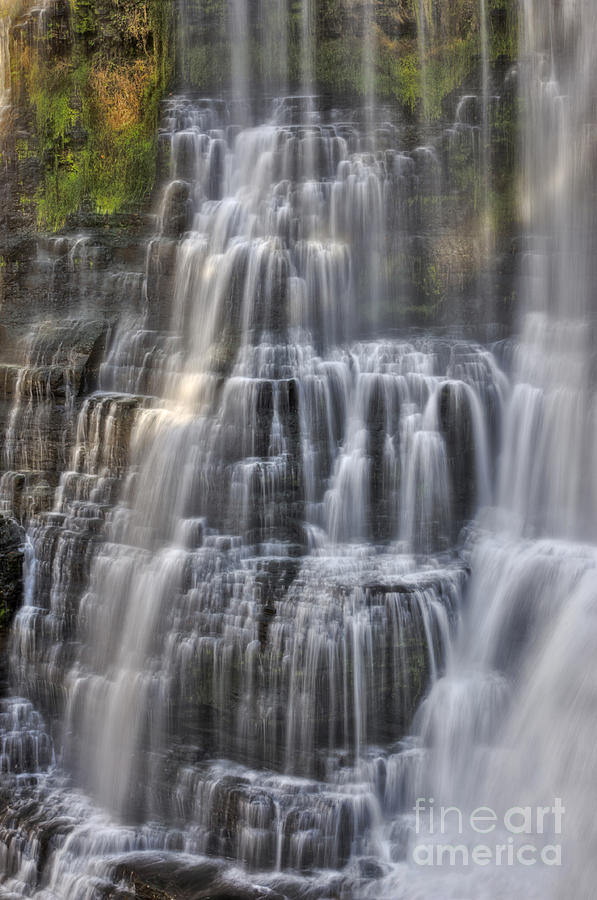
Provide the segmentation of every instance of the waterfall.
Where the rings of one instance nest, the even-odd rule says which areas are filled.
[[[372,133],[375,120],[376,73],[376,36],[375,5],[373,0],[366,0],[364,7],[363,22],[364,35],[363,40],[363,82],[368,130]]]
[[[7,127],[7,120],[12,104],[11,47],[11,30],[21,13],[27,12],[34,21],[33,27],[36,43],[46,33],[46,19],[50,0],[40,0],[28,10],[28,3],[22,3],[18,0],[0,0],[0,136]]]
[[[430,10],[428,0],[417,0],[416,12],[417,30],[418,53],[420,64],[420,95],[421,99],[420,110],[421,118],[423,122],[428,118],[430,103],[428,77],[429,29],[429,18]]]
[[[436,681],[417,713],[417,724],[427,764],[415,796],[433,798],[423,802],[466,813],[480,807],[489,808],[499,822],[514,807],[534,813],[541,806],[549,817],[565,808],[565,825],[555,817],[545,826],[535,823],[523,838],[537,865],[532,878],[506,871],[490,858],[496,835],[483,832],[489,861],[486,867],[455,871],[410,869],[423,896],[439,897],[466,884],[475,897],[496,897],[518,885],[527,897],[592,897],[595,890],[593,804],[588,787],[596,777],[593,748],[594,692],[586,666],[594,647],[595,585],[594,496],[590,486],[594,463],[590,436],[594,428],[595,393],[590,366],[593,327],[591,305],[594,262],[594,172],[590,162],[595,67],[591,44],[597,24],[595,8],[588,1],[546,4],[525,0],[521,4],[520,96],[525,114],[522,135],[526,246],[521,275],[521,332],[514,351],[514,381],[507,407],[497,496],[499,508],[479,521],[471,546],[470,610],[462,626],[444,676]],[[439,836],[428,815],[422,833],[413,834],[414,855],[437,844]],[[458,830],[453,819],[439,840],[473,846],[480,830]],[[399,867],[375,896],[392,896],[410,877]],[[516,854],[522,840],[503,828],[497,842],[508,839]],[[564,864],[542,864],[539,853],[557,858],[560,847]]]
[[[594,390],[591,380],[593,329],[591,302],[594,275],[595,225],[592,199],[596,181],[591,166],[594,105],[590,87],[595,69],[590,48],[596,16],[589,3],[567,3],[560,9],[550,5],[547,19],[532,2],[523,5],[522,30],[526,55],[522,58],[523,96],[528,112],[524,144],[525,215],[531,237],[524,261],[523,281],[525,302],[522,311],[520,348],[517,352],[517,389],[512,401],[512,429],[505,449],[501,493],[504,503],[517,511],[523,531],[578,539],[595,538],[596,499],[586,481],[593,469],[591,446],[594,426]],[[525,433],[515,434],[524,405]],[[524,493],[514,496],[517,487]]]
[[[264,44],[264,58],[262,74],[263,88],[265,94],[283,96],[287,93],[288,86],[289,28],[289,12],[287,0],[260,0],[260,25]]]
[[[427,175],[430,153],[400,149],[398,130],[385,125],[386,152],[373,155],[367,125],[325,119],[314,103],[292,97],[274,101],[271,122],[255,127],[239,127],[237,95],[229,103],[176,96],[165,101],[161,133],[170,167],[142,290],[132,281],[143,307],[115,329],[98,373],[98,390],[82,402],[69,456],[60,466],[52,508],[29,528],[35,563],[28,569],[26,602],[16,618],[11,647],[12,684],[53,720],[60,764],[87,795],[83,802],[58,786],[46,805],[49,822],[69,809],[74,829],[58,851],[44,885],[72,884],[73,896],[83,896],[95,871],[109,881],[126,853],[168,853],[180,879],[188,855],[232,858],[270,881],[315,868],[340,870],[375,846],[374,834],[404,788],[383,786],[399,762],[417,705],[447,666],[467,575],[466,563],[453,551],[461,528],[488,498],[493,438],[505,397],[507,383],[487,349],[455,338],[379,335],[383,314],[373,307],[371,259],[383,259],[384,245],[373,247],[399,208],[413,208],[421,190],[435,190]],[[31,390],[24,375],[16,386],[13,434],[37,433],[69,364],[41,327],[31,333],[24,371],[54,372],[45,393]],[[5,464],[10,470],[26,467],[47,478],[50,465],[41,452],[24,460],[8,441]],[[16,857],[10,881],[36,887],[24,848]],[[79,237],[64,256],[84,260],[89,245]],[[52,746],[41,721],[35,723],[36,740]],[[46,756],[35,775],[45,785]]]
[[[492,214],[493,210],[490,193],[492,184],[490,134],[490,119],[494,105],[490,92],[490,42],[487,0],[480,0],[479,11],[481,55],[481,122],[480,145],[480,200],[481,236],[478,266],[479,270],[479,290],[483,297],[483,301],[487,309],[493,309],[494,299],[492,295],[491,263],[494,248]]]
[[[10,19],[3,17],[0,21],[0,121],[3,120],[10,105],[11,90],[10,73],[9,43],[10,25]]]
[[[13,623],[9,644],[10,695],[0,701],[0,771],[11,800],[0,812],[0,888],[12,896],[90,900],[111,896],[201,896],[306,900],[328,897],[416,900],[592,897],[594,877],[591,784],[595,781],[592,657],[595,647],[595,404],[591,288],[594,278],[594,39],[597,19],[592,0],[520,0],[521,187],[523,219],[518,337],[488,347],[470,337],[473,329],[398,327],[437,273],[437,250],[449,237],[450,217],[465,210],[471,230],[480,223],[473,281],[490,296],[492,97],[489,3],[479,0],[479,91],[449,101],[452,124],[431,125],[431,38],[435,39],[434,4],[419,0],[411,24],[420,80],[419,116],[395,114],[377,101],[380,47],[376,3],[358,5],[364,110],[319,99],[314,2],[229,0],[222,19],[231,49],[222,97],[173,92],[164,100],[158,138],[165,174],[143,273],[113,272],[109,287],[130,301],[109,329],[93,319],[94,244],[86,234],[47,243],[48,296],[62,276],[80,301],[81,319],[34,323],[11,363],[0,366],[0,399],[10,410],[2,452],[1,509],[27,524],[23,604]],[[461,811],[551,808],[561,799],[566,808],[565,866],[418,866],[417,861],[440,840],[428,814],[420,831],[418,803]],[[183,86],[192,51],[184,24],[198,9],[181,0],[178,79]],[[473,157],[476,198],[462,196],[462,155]],[[517,853],[529,838],[500,828],[492,836]],[[533,836],[541,853],[558,834],[551,825]],[[456,844],[479,843],[470,827]],[[302,95],[283,94],[294,79]]]
[[[532,800],[549,791],[563,798],[567,809],[565,840],[568,855],[563,877],[556,881],[556,892],[589,898],[594,891],[593,816],[590,795],[585,788],[596,776],[590,723],[594,720],[594,698],[584,667],[594,641],[595,581],[595,550],[571,541],[595,542],[595,494],[589,488],[594,468],[595,387],[592,379],[593,309],[596,228],[593,200],[595,190],[593,85],[597,72],[592,44],[597,27],[597,12],[590,2],[570,2],[545,6],[529,0],[522,5],[523,64],[522,91],[529,112],[524,136],[527,221],[532,234],[538,237],[535,247],[530,245],[524,273],[525,301],[522,312],[520,349],[517,353],[517,384],[511,402],[510,421],[500,481],[500,496],[513,514],[515,533],[557,539],[548,553],[562,556],[556,571],[562,585],[552,592],[553,610],[543,625],[540,643],[528,659],[528,678],[506,724],[506,740],[518,749],[513,788]],[[525,406],[525,430],[534,430],[534,437],[514,434]],[[533,458],[532,482],[527,488],[522,481],[529,472],[529,452]],[[513,483],[522,491],[515,497]]]
[[[0,129],[2,128],[11,104],[11,79],[10,56],[10,32],[12,21],[12,8],[10,2],[0,3]]]
[[[308,97],[312,95],[314,90],[314,55],[315,51],[314,36],[314,11],[313,0],[301,0],[300,7],[300,20],[301,26],[300,49],[300,74],[301,88],[305,96]]]
[[[249,9],[247,0],[234,0],[228,6],[231,61],[231,82],[232,96],[245,110],[248,103],[251,84],[249,68],[250,50]]]
[[[192,0],[178,0],[176,25],[177,35],[176,45],[177,49],[176,63],[177,73],[177,78],[182,84],[187,79],[190,65],[190,44],[189,25],[191,21],[191,6]]]

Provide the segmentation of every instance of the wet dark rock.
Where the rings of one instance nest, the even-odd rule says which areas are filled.
[[[0,423],[4,430],[4,451],[1,464],[7,474],[3,481],[3,499],[16,518],[23,523],[31,516],[52,508],[53,493],[61,473],[69,463],[71,443],[74,439],[76,421],[73,415],[80,397],[97,387],[100,366],[105,350],[107,327],[105,320],[68,318],[41,322],[31,332],[21,353],[21,365],[5,364],[0,369]]]
[[[190,185],[184,181],[174,181],[167,187],[162,210],[162,232],[165,237],[178,238],[190,227],[192,210],[190,202]]]
[[[370,502],[371,531],[375,542],[383,541],[390,538],[395,528],[389,499],[391,495],[391,488],[384,465],[384,452],[386,440],[393,440],[397,447],[398,440],[397,436],[390,438],[386,431],[387,410],[385,397],[381,381],[376,379],[372,387],[368,404],[365,424],[368,432],[368,451],[370,459]]]
[[[238,872],[235,878],[228,874],[226,864],[210,860],[161,853],[157,854],[132,854],[119,861],[114,867],[112,874],[113,881],[122,881],[129,886],[134,896],[143,900],[221,900],[285,900],[284,896],[276,891],[251,885],[248,875],[244,884],[238,882]]]
[[[6,629],[22,600],[24,544],[25,535],[24,531],[16,521],[2,514],[0,518],[0,629]]]
[[[455,524],[457,531],[473,515],[476,497],[476,462],[473,419],[470,402],[462,384],[447,382],[440,390],[438,408],[440,427],[446,443],[448,467],[451,477]]]
[[[212,148],[209,161],[209,172],[207,182],[207,197],[212,200],[217,200],[221,198],[225,173],[225,163],[227,147],[225,140],[214,140],[212,143]]]
[[[152,328],[166,328],[169,324],[171,299],[173,295],[176,257],[177,253],[177,242],[170,238],[153,239],[148,247],[147,262],[147,272],[146,299],[148,307],[148,326]]]
[[[372,880],[382,878],[387,872],[383,865],[375,857],[365,857],[359,859],[357,864],[359,873],[361,877],[367,880]]]

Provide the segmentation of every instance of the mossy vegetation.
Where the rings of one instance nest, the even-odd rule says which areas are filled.
[[[151,192],[155,178],[157,121],[160,102],[172,77],[174,61],[174,5],[160,0],[62,0],[51,7],[47,23],[15,59],[24,72],[28,99],[33,112],[42,176],[35,198],[39,227],[54,230],[62,226],[75,214],[86,210],[97,213],[135,212]]]

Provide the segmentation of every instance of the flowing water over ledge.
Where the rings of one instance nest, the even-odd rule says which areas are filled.
[[[239,131],[229,123],[225,104],[180,98],[168,101],[162,134],[173,177],[164,194],[158,234],[149,249],[144,313],[114,332],[99,372],[99,389],[81,406],[69,464],[47,459],[56,382],[64,385],[64,422],[73,421],[69,401],[79,377],[76,358],[61,359],[61,345],[33,334],[28,365],[17,377],[5,455],[5,503],[15,503],[15,469],[63,469],[51,511],[37,518],[29,531],[25,603],[14,626],[10,671],[15,689],[45,711],[56,749],[28,701],[6,701],[4,767],[20,787],[4,821],[7,885],[14,892],[86,897],[112,893],[120,871],[129,873],[118,890],[125,897],[132,877],[198,882],[238,883],[234,896],[262,896],[251,875],[197,857],[231,858],[283,896],[322,896],[383,873],[382,861],[403,854],[405,834],[382,837],[384,823],[399,812],[410,797],[409,771],[420,769],[423,751],[408,737],[417,705],[447,666],[469,566],[452,548],[475,508],[488,501],[507,383],[488,350],[439,336],[356,340],[380,329],[388,287],[379,273],[389,214],[420,196],[430,155],[366,149],[370,140],[349,122],[317,124],[314,103],[297,97],[277,103],[273,124]],[[175,252],[174,301],[168,310],[154,294],[155,261]],[[93,801],[64,785],[64,771]],[[292,124],[307,111],[311,125]]]
[[[397,332],[393,300],[414,236],[441,218],[438,183],[447,170],[435,145],[405,148],[401,131],[370,101],[363,116],[321,111],[312,95],[311,4],[304,4],[303,95],[278,99],[267,123],[248,127],[246,4],[235,0],[231,27],[238,45],[229,102],[177,95],[165,102],[159,143],[170,171],[144,278],[127,280],[131,312],[106,339],[97,323],[64,322],[58,330],[41,325],[29,336],[26,367],[4,366],[4,401],[11,406],[0,487],[4,507],[28,519],[25,600],[12,629],[9,696],[0,707],[2,895],[49,898],[398,898],[591,898],[592,807],[583,796],[594,775],[594,691],[587,665],[594,648],[595,548],[576,541],[593,539],[596,496],[583,485],[593,469],[588,439],[595,424],[589,292],[592,227],[586,122],[592,109],[584,78],[596,23],[588,3],[548,4],[556,33],[573,48],[562,86],[555,83],[537,0],[524,1],[522,87],[531,120],[524,144],[541,171],[525,171],[530,232],[522,338],[513,344],[512,390],[491,349],[453,336]],[[551,804],[559,796],[570,810],[565,867],[424,867],[413,863],[418,847],[438,838],[432,827],[418,831],[414,810],[418,797],[466,810]],[[445,149],[470,140],[484,169],[490,105],[485,33],[480,125],[467,125],[476,98],[463,97]],[[82,382],[94,388],[78,408]],[[567,110],[563,89],[578,89]],[[365,66],[376,51],[370,34]],[[426,41],[424,9],[419,40]]]

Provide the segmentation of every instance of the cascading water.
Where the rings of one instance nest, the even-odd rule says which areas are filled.
[[[313,95],[314,81],[314,55],[315,51],[314,36],[314,4],[313,0],[301,0],[300,9],[300,24],[301,28],[300,45],[300,81],[302,89],[306,97]]]
[[[494,249],[493,243],[494,237],[493,232],[491,196],[490,131],[490,120],[492,109],[490,58],[488,11],[487,0],[480,0],[479,9],[481,53],[481,106],[479,192],[479,202],[481,226],[481,233],[478,252],[479,260],[480,293],[483,297],[492,318],[494,299],[492,295],[491,262]]]
[[[286,0],[260,0],[259,9],[261,30],[264,36],[263,93],[267,95],[283,96],[287,93],[288,83],[289,31],[289,10]]]
[[[439,844],[491,844],[482,866],[431,869],[417,887],[427,897],[461,895],[494,898],[522,888],[526,897],[591,898],[595,896],[593,804],[590,785],[595,783],[593,678],[586,668],[595,645],[595,499],[591,487],[594,466],[590,436],[594,428],[595,390],[591,372],[594,315],[591,308],[595,252],[595,174],[591,165],[595,74],[591,45],[597,25],[597,14],[591,2],[546,4],[526,0],[521,5],[522,52],[520,63],[521,96],[526,115],[523,142],[524,209],[528,234],[521,278],[521,339],[514,346],[514,385],[505,416],[505,434],[500,463],[496,509],[479,522],[479,534],[471,542],[471,608],[443,677],[433,685],[417,716],[425,762],[411,797],[430,798],[423,802],[427,817],[422,832],[413,837],[415,855],[432,853]],[[492,828],[456,830],[457,810],[465,816],[482,806],[505,823],[508,811],[517,808],[515,823],[530,827],[503,829],[487,837]],[[438,837],[438,829],[430,826],[429,805],[452,807],[451,825]],[[394,896],[398,885],[403,889],[410,873],[397,870],[389,878],[385,893],[378,885],[374,896]],[[507,862],[508,842],[500,856],[491,856],[497,843],[509,841],[516,861],[519,848],[525,860],[517,866]]]
[[[420,111],[421,117],[424,122],[427,120],[429,113],[430,99],[429,95],[428,72],[429,32],[431,13],[430,4],[425,0],[417,0],[416,9],[417,33],[417,39],[419,51],[419,56],[421,69],[420,73],[421,85],[421,104]]]
[[[183,211],[190,229],[178,245],[171,332],[150,332],[144,320],[120,329],[100,373],[101,392],[88,399],[80,414],[70,471],[61,477],[53,512],[30,533],[35,555],[28,577],[29,599],[18,616],[13,645],[13,674],[22,692],[63,720],[62,754],[75,778],[104,807],[123,820],[164,823],[140,828],[132,846],[171,850],[175,826],[181,851],[232,856],[258,869],[337,868],[349,860],[383,812],[374,775],[388,751],[374,764],[371,745],[389,746],[405,733],[417,702],[444,665],[466,570],[448,553],[463,522],[487,493],[490,432],[499,424],[504,383],[489,354],[475,346],[439,339],[353,341],[364,326],[355,310],[361,229],[367,212],[385,193],[389,207],[404,187],[360,149],[361,134],[348,123],[308,129],[302,138],[294,125],[273,124],[227,136],[225,107],[179,99],[165,109],[172,173],[150,257],[169,245]],[[85,827],[79,854],[68,853],[53,877],[87,879],[98,848],[88,844]],[[112,829],[110,840],[122,852],[131,845],[131,831]],[[121,500],[110,513],[116,477],[129,470]],[[73,557],[85,559],[88,579],[72,569]],[[219,824],[222,797],[237,797]],[[95,538],[105,519],[105,541]],[[464,457],[473,476],[462,475]]]
[[[375,122],[375,88],[376,66],[376,34],[375,5],[372,0],[366,0],[363,17],[363,28],[364,32],[363,43],[363,83],[365,103],[366,108],[365,112],[368,132],[372,134]]]
[[[229,6],[229,13],[230,19],[229,24],[232,52],[231,66],[232,74],[232,93],[234,98],[241,106],[243,110],[242,115],[246,117],[246,109],[248,105],[248,93],[250,82],[249,62],[250,58],[249,37],[249,8],[247,0],[234,0]]]
[[[143,895],[254,898],[499,898],[524,889],[525,896],[590,898],[592,825],[583,786],[592,773],[592,690],[585,671],[592,641],[593,549],[570,541],[591,540],[596,498],[588,489],[591,468],[590,293],[594,231],[591,212],[591,41],[597,22],[589,0],[550,1],[547,25],[540,0],[522,0],[521,98],[527,111],[525,189],[528,235],[520,289],[524,314],[511,391],[490,350],[457,338],[396,333],[393,307],[410,303],[399,269],[413,237],[442,222],[440,181],[451,191],[451,154],[463,135],[486,155],[490,134],[486,0],[480,1],[482,137],[466,121],[467,96],[459,102],[456,124],[435,144],[406,146],[397,123],[380,120],[375,103],[374,4],[365,3],[366,115],[324,109],[314,97],[313,0],[301,3],[298,96],[274,98],[269,122],[247,128],[263,101],[255,102],[250,43],[267,7],[282,34],[292,18],[290,5],[230,0],[227,21],[233,49],[227,100],[173,96],[164,103],[160,141],[170,168],[142,287],[133,282],[142,303],[111,335],[94,390],[83,402],[70,435],[83,362],[62,348],[99,340],[95,329],[67,323],[51,338],[39,324],[26,341],[25,367],[5,367],[5,396],[12,404],[1,486],[3,507],[28,518],[18,506],[24,482],[44,484],[44,500],[29,513],[25,600],[13,627],[10,657],[12,694],[0,711],[0,763],[12,799],[0,821],[2,887],[12,896],[95,898]],[[479,806],[547,805],[562,796],[572,821],[566,840],[575,869],[532,869],[425,869],[411,860],[426,835],[415,834],[412,807],[423,796],[470,811]],[[425,119],[428,3],[418,4]],[[498,509],[488,511],[496,468]]]
[[[51,0],[39,0],[28,9],[29,4],[23,0],[0,0],[0,139],[9,128],[10,120],[10,111],[12,103],[11,41],[11,29],[16,18],[24,12],[28,12],[33,24],[33,40],[37,40],[45,31],[47,9]]]
[[[10,27],[10,19],[7,15],[0,18],[0,127],[5,117],[10,105],[11,94],[10,71],[9,39]],[[1,5],[0,7],[0,13],[3,12]]]

